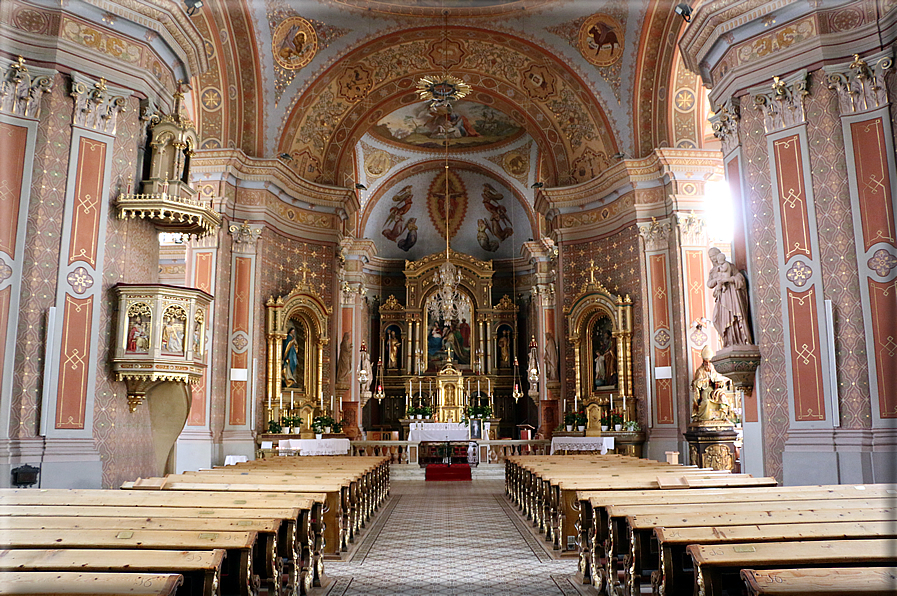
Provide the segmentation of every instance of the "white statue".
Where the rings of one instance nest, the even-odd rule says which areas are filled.
[[[544,357],[546,379],[550,381],[558,380],[558,348],[552,333],[548,332],[546,335],[546,343]]]
[[[707,286],[713,289],[715,304],[713,315],[713,323],[720,337],[723,347],[753,344],[748,322],[748,299],[746,279],[733,263],[727,261],[725,256],[717,247],[711,247],[708,252],[710,259],[714,265],[709,274]]]

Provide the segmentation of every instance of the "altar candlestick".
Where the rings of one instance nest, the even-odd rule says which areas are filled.
[[[293,410],[294,408],[294,394],[292,391],[290,394],[290,409]]]
[[[574,395],[574,412],[577,412],[578,410],[578,393]]]
[[[614,409],[613,400],[613,395],[611,392],[610,397],[610,409],[612,410]]]

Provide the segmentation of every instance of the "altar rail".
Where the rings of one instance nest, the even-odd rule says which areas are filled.
[[[483,441],[476,441],[478,448],[479,462],[501,464],[509,457],[523,455],[548,455],[550,451],[550,440],[495,440]],[[392,464],[418,464],[420,443],[409,441],[351,441],[349,455],[354,456],[364,456],[389,457]],[[293,451],[270,449],[258,449],[256,457],[260,459],[278,455],[297,455]]]

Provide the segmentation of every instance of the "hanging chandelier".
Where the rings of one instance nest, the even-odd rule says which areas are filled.
[[[457,269],[449,260],[449,254],[447,249],[446,262],[442,264],[434,276],[434,281],[437,288],[429,301],[428,308],[431,317],[445,321],[456,320],[460,319],[460,306],[462,298],[459,288],[461,276]]]

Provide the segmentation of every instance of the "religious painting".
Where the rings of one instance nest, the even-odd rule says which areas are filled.
[[[161,336],[161,348],[162,354],[169,355],[176,355],[180,356],[184,354],[184,339],[187,315],[185,309],[179,305],[171,305],[164,311],[163,316]]]
[[[309,21],[299,16],[295,16],[286,19],[277,25],[272,37],[272,46],[275,60],[279,66],[290,70],[300,69],[309,63],[314,57],[318,48],[318,40],[315,30]]]
[[[407,185],[392,197],[388,215],[381,231],[382,235],[389,240],[395,242],[397,247],[406,252],[416,244],[418,235],[417,217],[410,217],[406,220],[405,216],[413,204],[412,186]]]
[[[282,339],[281,384],[283,389],[304,392],[305,388],[305,362],[306,334],[305,327],[301,322],[291,319],[286,323],[287,333],[286,338]]]
[[[401,346],[402,334],[399,325],[391,325],[386,328],[385,349],[386,356],[385,361],[386,369],[391,370],[397,370],[401,368]]]
[[[578,41],[578,47],[583,57],[594,65],[603,67],[612,65],[622,57],[624,37],[623,28],[617,20],[608,15],[597,13],[585,20],[581,26]]]
[[[495,252],[503,241],[513,234],[513,228],[505,206],[500,203],[504,198],[504,194],[500,193],[489,183],[485,183],[482,192],[483,205],[490,215],[488,219],[484,218],[478,219],[477,239],[480,247],[489,252]]]
[[[469,419],[470,437],[471,440],[483,440],[483,421],[480,419]]]
[[[459,315],[457,319],[448,320],[438,319],[428,316],[427,335],[427,372],[437,372],[451,358],[452,362],[468,368],[471,363],[471,353],[472,331],[470,323],[472,319],[472,304],[469,297],[462,293],[459,308]],[[430,304],[436,299],[435,295],[431,295],[427,301],[427,311],[430,312]]]
[[[511,368],[513,360],[513,337],[512,328],[508,325],[501,325],[497,328],[496,335],[496,364],[498,368]]]
[[[195,323],[193,332],[192,349],[194,359],[201,359],[204,352],[204,339],[205,311],[202,309],[197,309],[195,313],[194,320]]]
[[[126,353],[135,354],[145,354],[149,353],[150,341],[150,331],[152,315],[151,307],[144,303],[140,302],[129,305],[127,313],[128,317],[128,326],[126,342]]]
[[[402,107],[381,119],[373,129],[374,134],[386,140],[417,148],[443,148],[447,145],[451,148],[472,148],[503,142],[522,133],[522,129],[512,118],[495,108],[471,101],[457,101],[448,111],[434,107],[428,102],[421,102]]]
[[[617,385],[617,364],[616,343],[613,337],[613,323],[608,316],[600,316],[593,324],[591,338],[593,370],[593,389],[598,389],[604,387],[612,387]]]

